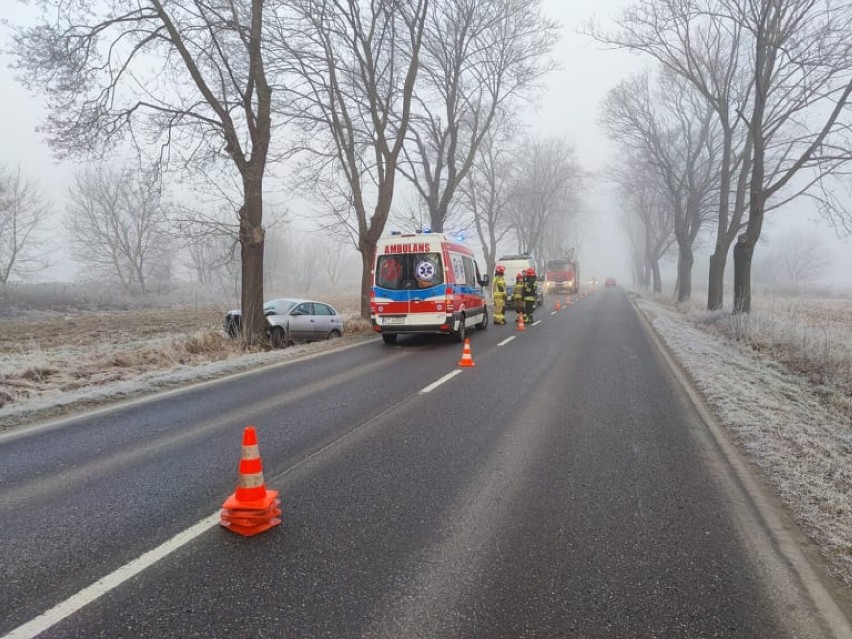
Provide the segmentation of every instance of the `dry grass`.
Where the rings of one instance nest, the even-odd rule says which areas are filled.
[[[211,305],[114,312],[79,312],[47,313],[0,320],[0,410],[32,400],[139,378],[154,373],[230,360],[268,351],[268,347],[247,347],[238,340],[231,340],[221,328],[225,309]],[[372,333],[369,323],[357,316],[357,299],[330,299],[346,316],[344,342]],[[0,415],[0,429],[4,421]]]
[[[694,298],[679,309],[694,323],[723,336],[728,340],[746,345],[754,351],[782,365],[793,373],[805,377],[824,400],[840,405],[847,413],[852,424],[852,299],[763,296],[755,299],[751,313],[735,315],[728,311],[705,311],[705,298]]]

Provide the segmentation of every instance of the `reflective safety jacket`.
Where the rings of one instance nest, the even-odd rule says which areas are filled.
[[[517,279],[513,291],[513,300],[517,302],[523,301],[524,282],[523,279]]]
[[[505,280],[502,275],[495,275],[494,282],[493,296],[495,300],[500,300],[505,301],[507,292]]]
[[[524,278],[523,295],[523,300],[526,302],[536,302],[536,292],[535,281],[536,281],[534,277],[528,276]]]

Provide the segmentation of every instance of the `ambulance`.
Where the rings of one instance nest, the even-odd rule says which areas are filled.
[[[481,275],[471,248],[440,233],[418,232],[409,234],[394,233],[379,240],[373,269],[370,304],[372,329],[381,334],[385,344],[394,344],[399,334],[449,334],[458,342],[464,341],[467,330],[473,327],[484,330],[489,323],[485,291],[490,277]]]

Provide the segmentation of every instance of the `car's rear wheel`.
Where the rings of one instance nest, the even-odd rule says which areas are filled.
[[[327,340],[329,340],[336,339],[341,337],[341,334],[339,330],[335,329],[332,329],[327,336]]]
[[[279,348],[285,345],[285,333],[283,328],[279,326],[276,326],[271,329],[270,336],[270,340],[274,348]]]
[[[390,345],[395,344],[398,336],[395,334],[391,334],[383,333],[382,336],[383,342]]]

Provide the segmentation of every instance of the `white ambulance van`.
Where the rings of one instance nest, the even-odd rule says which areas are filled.
[[[481,275],[471,248],[440,233],[418,232],[410,234],[392,234],[379,240],[372,275],[371,300],[371,321],[374,330],[381,334],[386,345],[395,343],[398,335],[423,333],[450,334],[458,342],[464,342],[467,328],[485,329],[489,323],[485,291],[490,277]]]

